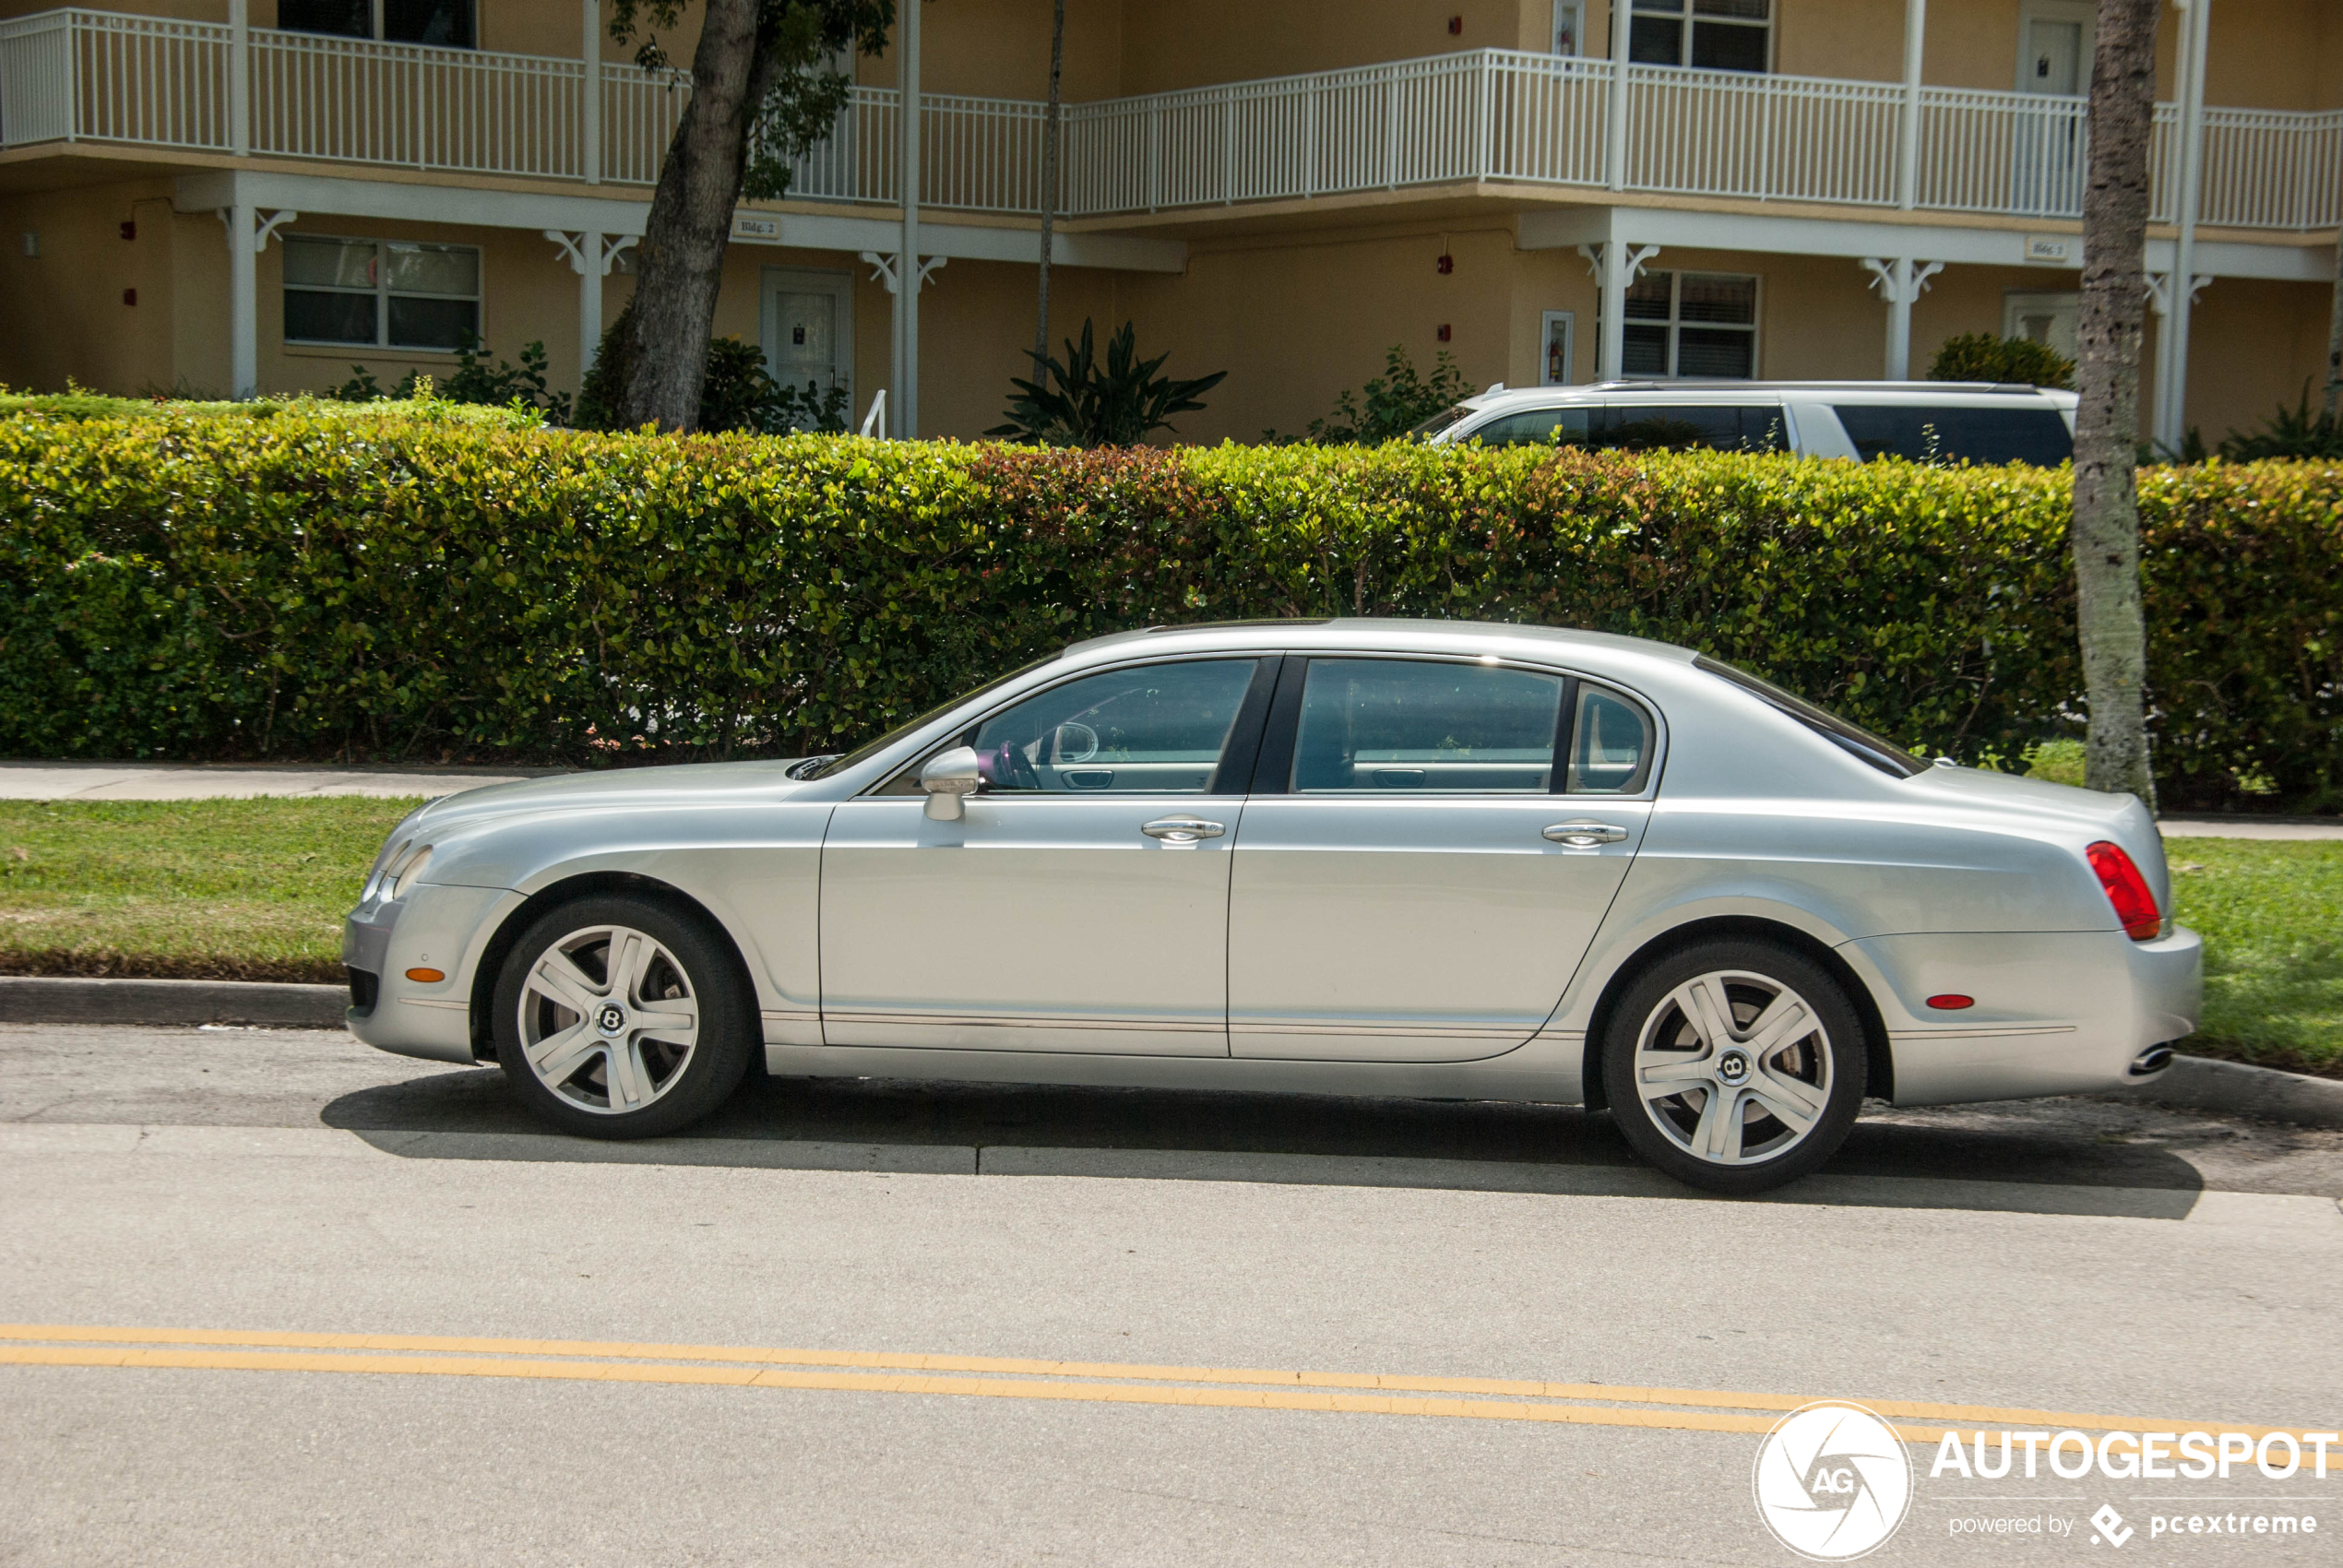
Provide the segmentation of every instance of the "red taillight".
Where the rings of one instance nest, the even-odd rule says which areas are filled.
[[[2086,854],[2127,935],[2135,941],[2149,941],[2160,935],[2161,915],[2152,893],[2135,863],[2121,847],[2106,840],[2088,845]]]

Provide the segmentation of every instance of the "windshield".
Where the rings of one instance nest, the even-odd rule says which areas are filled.
[[[1409,434],[1415,439],[1427,440],[1458,423],[1472,411],[1468,406],[1460,403],[1446,408],[1413,427]]]
[[[1910,778],[1927,770],[1927,765],[1886,740],[1756,676],[1702,655],[1695,659],[1695,667],[1739,685],[1878,770],[1898,778]]]
[[[1061,658],[1063,653],[1053,653],[1011,671],[934,707],[842,755],[828,759],[817,769],[810,771],[803,777],[814,779],[827,778],[856,766],[957,707]]]

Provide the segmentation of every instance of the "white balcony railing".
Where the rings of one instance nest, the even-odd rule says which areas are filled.
[[[1067,216],[1108,216],[1481,180],[1873,208],[1897,206],[1905,90],[1897,84],[1633,65],[1621,82],[1609,62],[1486,51],[1067,106],[1059,208]],[[244,65],[251,108],[241,137],[232,121],[233,38],[225,26],[71,9],[0,22],[0,146],[89,141],[542,179],[650,184],[690,92],[688,74],[529,55],[446,50],[255,29]],[[1919,92],[1911,205],[1923,209],[2040,219],[2078,217],[2087,159],[2084,100],[1928,87]],[[2315,113],[2207,109],[2201,221],[2299,232],[2343,223],[2343,111]],[[940,208],[1004,213],[1039,210],[1042,107],[1031,101],[925,94],[922,99],[922,202]],[[897,200],[898,98],[891,89],[857,87],[833,137],[798,163],[791,194],[810,199],[891,205]],[[2177,207],[2177,119],[2169,104],[2157,113],[2155,215],[2169,221]],[[1625,89],[1623,146],[1610,146],[1614,90]],[[601,145],[585,156],[594,119]]]

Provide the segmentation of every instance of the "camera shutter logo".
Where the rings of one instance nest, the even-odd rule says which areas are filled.
[[[1846,1562],[1868,1553],[1891,1538],[1906,1517],[1912,1493],[1912,1467],[1904,1444],[1885,1422],[1867,1408],[1826,1400],[1795,1409],[1775,1425],[1762,1443],[1754,1468],[1754,1491],[1759,1515],[1776,1538],[1799,1556],[1820,1562]]]

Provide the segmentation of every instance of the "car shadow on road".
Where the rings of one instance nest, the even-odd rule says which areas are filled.
[[[1709,1197],[1635,1163],[1609,1116],[1563,1106],[1257,1093],[1098,1088],[876,1079],[752,1079],[715,1115],[683,1135],[620,1144],[554,1134],[522,1109],[494,1068],[446,1070],[346,1094],[324,1106],[320,1119],[400,1157],[934,1173],[1119,1177],[1683,1198]],[[1862,1123],[1824,1171],[1764,1201],[2185,1218],[2205,1185],[2194,1166],[2161,1147],[2107,1145],[2093,1129],[2028,1128],[2021,1134],[1958,1123],[1917,1124]]]

